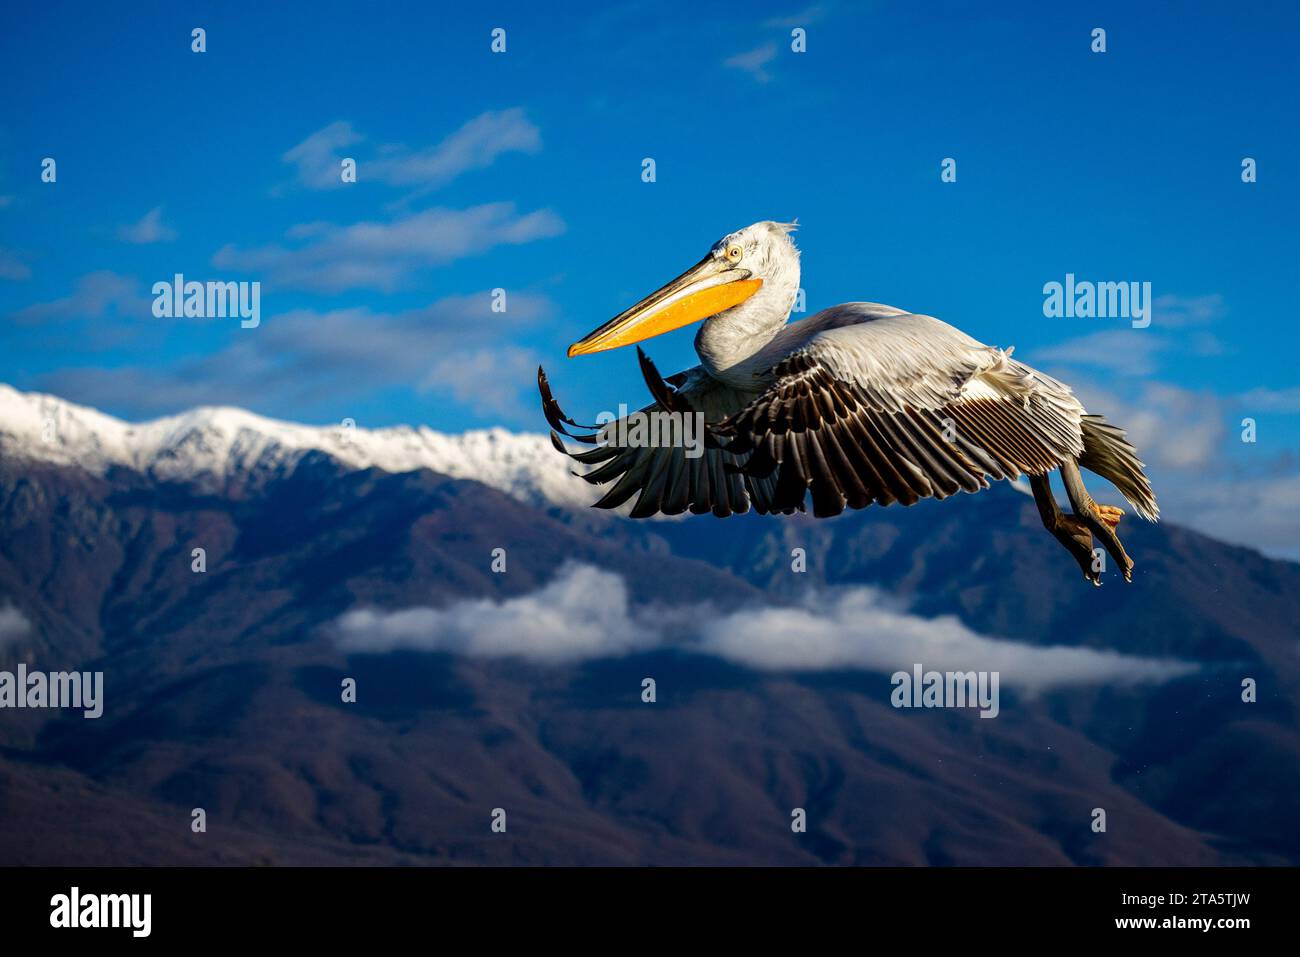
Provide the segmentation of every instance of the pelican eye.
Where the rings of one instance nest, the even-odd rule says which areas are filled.
[[[743,249],[739,244],[733,243],[725,250],[725,256],[728,261],[733,264],[739,262],[743,254]]]

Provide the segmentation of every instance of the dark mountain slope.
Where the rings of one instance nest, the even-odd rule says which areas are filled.
[[[606,516],[546,514],[479,485],[425,473],[348,472],[321,456],[253,493],[209,496],[118,470],[99,480],[70,469],[0,464],[0,604],[8,598],[34,623],[34,637],[0,650],[0,666],[101,668],[106,674],[106,714],[95,722],[55,712],[0,712],[0,861],[32,863],[650,863],[1163,864],[1300,862],[1292,832],[1300,742],[1293,713],[1297,568],[1174,529],[1126,525],[1141,577],[1133,586],[1087,587],[1018,494],[995,493],[927,509],[873,511],[827,523],[697,519],[636,525]],[[764,674],[684,651],[659,651],[562,667],[409,652],[341,653],[322,626],[357,604],[389,609],[528,594],[575,558],[622,574],[637,600],[749,607],[807,585],[878,584],[929,614],[956,612],[974,629],[1037,644],[1063,643],[1206,661],[1201,673],[1163,686],[1093,687],[1026,698],[1004,688],[1001,716],[987,721],[968,711],[895,711],[886,675],[851,672]],[[789,548],[808,548],[809,574],[789,573]],[[1240,703],[1241,676],[1260,681],[1260,703]],[[207,809],[209,833],[190,834],[191,808]],[[208,572],[190,571],[190,548],[207,548]],[[793,807],[808,810],[808,834],[790,832]],[[357,679],[357,704],[339,701],[342,678]],[[642,678],[657,679],[658,703],[640,702]],[[508,574],[489,570],[495,547],[507,548]],[[507,834],[490,833],[490,813],[507,810]],[[1107,833],[1089,830],[1094,807],[1107,809]]]

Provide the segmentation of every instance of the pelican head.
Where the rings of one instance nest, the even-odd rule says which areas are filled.
[[[732,310],[763,292],[775,294],[774,309],[784,308],[781,323],[787,318],[798,286],[798,252],[789,237],[796,224],[762,221],[720,238],[700,262],[568,348],[569,358],[632,344]]]

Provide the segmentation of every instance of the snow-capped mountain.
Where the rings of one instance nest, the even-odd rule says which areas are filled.
[[[133,424],[50,395],[21,392],[0,383],[0,455],[79,467],[100,475],[114,466],[126,467],[161,480],[187,482],[212,489],[282,473],[311,451],[320,451],[355,469],[375,467],[394,473],[426,468],[453,478],[475,480],[533,505],[587,506],[592,500],[592,489],[571,473],[567,463],[541,434],[518,434],[499,428],[445,434],[426,428],[396,427],[370,430],[344,423],[334,426],[308,426],[267,418],[234,407],[203,407],[178,415]]]

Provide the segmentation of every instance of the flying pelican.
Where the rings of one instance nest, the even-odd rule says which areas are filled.
[[[1108,479],[1142,517],[1154,522],[1160,513],[1148,479],[1124,431],[1087,412],[1068,386],[932,317],[873,302],[845,303],[788,326],[800,279],[799,252],[789,236],[795,225],[763,221],[725,236],[692,268],[569,347],[570,358],[643,341],[703,319],[694,341],[701,364],[664,379],[638,346],[642,373],[656,401],[639,414],[685,413],[703,419],[707,437],[702,453],[692,458],[681,444],[655,446],[611,439],[631,432],[578,424],[561,412],[539,367],[539,388],[554,447],[593,469],[581,476],[594,485],[614,484],[594,506],[615,509],[637,494],[630,516],[711,512],[719,518],[748,511],[788,514],[803,510],[810,494],[814,516],[826,517],[873,504],[904,504],[989,488],[989,480],[1027,478],[1044,525],[1077,561],[1086,579],[1100,585],[1100,571],[1092,553],[1094,534],[1130,582],[1133,564],[1115,532],[1124,510],[1095,503],[1083,485],[1080,466]],[[1063,514],[1048,483],[1051,471],[1059,470],[1073,514]],[[556,432],[595,447],[570,452]],[[575,434],[568,429],[601,429],[597,434]]]

